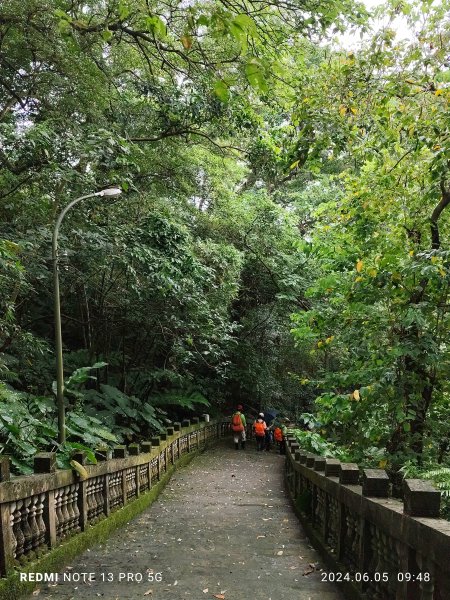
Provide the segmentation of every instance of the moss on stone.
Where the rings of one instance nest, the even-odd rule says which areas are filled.
[[[0,581],[0,600],[17,600],[25,595],[30,594],[39,584],[32,582],[20,582],[20,573],[46,573],[57,572],[85,550],[91,546],[106,541],[115,530],[124,525],[148,507],[154,502],[170,479],[175,470],[189,463],[200,451],[195,451],[181,457],[175,465],[171,466],[158,483],[153,486],[149,491],[143,493],[136,499],[114,512],[108,517],[93,526],[89,526],[87,530],[68,539],[39,559],[29,563],[18,571],[15,571]]]

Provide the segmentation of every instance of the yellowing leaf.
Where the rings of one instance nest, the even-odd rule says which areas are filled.
[[[347,108],[343,105],[340,105],[339,109],[339,113],[342,117],[345,116],[346,112],[347,112]]]
[[[383,469],[385,468],[387,464],[387,460],[380,460],[378,466],[379,468]]]
[[[434,256],[431,257],[431,261],[434,265],[438,260],[438,257]]]
[[[412,257],[414,256],[414,251],[412,250],[409,251],[409,256]]]
[[[356,276],[355,282],[359,282],[363,281],[363,277],[359,276],[357,278]]]
[[[324,344],[322,340],[320,340],[319,342],[318,340],[317,347],[319,347],[319,348],[323,346]]]
[[[289,169],[290,168],[291,170],[297,167],[300,161],[298,160],[294,162],[290,165]]]
[[[334,339],[334,338],[333,334],[332,336],[329,336],[325,341],[326,344],[330,344]]]
[[[356,264],[356,269],[359,274],[362,270],[363,266],[363,262],[362,260],[358,260]]]
[[[441,277],[445,277],[446,275],[446,274],[445,270],[441,268],[440,270],[439,268],[439,272],[441,276]]]
[[[84,466],[79,463],[78,461],[72,460],[71,459],[70,464],[72,467],[78,474],[81,481],[88,479],[88,473]]]
[[[188,35],[185,35],[181,37],[180,40],[185,50],[189,50],[192,46],[192,41],[193,43],[192,37]]]
[[[357,114],[358,111],[357,110],[355,107],[351,107],[351,109],[350,109],[353,114]]]
[[[377,270],[373,268],[368,270],[368,274],[373,278],[375,278],[377,274]]]
[[[359,401],[360,399],[360,395],[359,390],[354,390],[353,395],[354,400]]]
[[[444,90],[442,89],[437,89],[435,92],[435,96],[439,96],[442,95]]]

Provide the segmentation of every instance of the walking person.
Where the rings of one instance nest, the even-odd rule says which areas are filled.
[[[265,443],[267,426],[264,420],[264,413],[259,413],[258,417],[253,424],[253,428],[256,440],[257,446],[257,451],[264,451]]]
[[[273,433],[274,433],[274,438],[276,443],[277,443],[280,455],[281,454],[285,454],[285,441],[283,432],[281,427],[280,426],[276,426]]]
[[[243,413],[241,412],[243,409],[242,405],[238,405],[235,413],[233,414],[232,419],[231,426],[233,433],[235,449],[238,450],[239,448],[239,441],[241,445],[241,449],[245,449],[246,433],[246,419]]]

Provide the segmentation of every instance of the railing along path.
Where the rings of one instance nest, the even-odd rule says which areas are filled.
[[[330,568],[322,573],[330,583],[342,583],[350,598],[370,600],[450,600],[450,523],[439,518],[440,494],[429,483],[419,480],[405,480],[403,502],[388,496],[390,482],[385,470],[366,469],[361,472],[358,466],[316,456],[300,449],[293,436],[287,435],[286,482],[297,513],[312,542],[321,552]],[[84,465],[88,476],[84,481],[73,470],[57,470],[53,453],[42,453],[35,456],[35,475],[9,477],[9,458],[0,458],[0,576],[5,576],[15,568],[22,568],[71,537],[86,530],[151,489],[180,458],[229,433],[230,422],[210,422],[207,415],[167,427],[166,432],[148,442],[115,447],[112,458],[108,452],[96,452],[98,465]],[[83,464],[82,454],[73,457]]]
[[[97,465],[84,465],[89,477],[83,481],[73,470],[57,470],[54,453],[40,453],[35,456],[34,465],[35,475],[10,477],[9,458],[0,458],[0,576],[5,576],[15,568],[19,568],[40,557],[69,537],[83,531],[139,497],[144,492],[151,489],[171,466],[184,455],[201,448],[210,440],[220,437],[229,428],[227,423],[210,422],[207,415],[180,423],[176,423],[164,433],[148,442],[115,447],[111,458],[109,451],[96,452]],[[73,458],[83,464],[85,457],[80,453]]]
[[[300,519],[313,543],[326,559],[329,566],[328,581],[343,582],[351,598],[374,600],[450,600],[450,522],[439,518],[441,494],[426,481],[414,479],[404,480],[403,501],[389,497],[390,480],[386,472],[380,469],[359,469],[356,464],[347,464],[317,456],[301,449],[293,436],[287,437],[286,477],[287,485]]]

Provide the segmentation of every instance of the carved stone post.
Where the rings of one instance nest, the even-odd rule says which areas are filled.
[[[45,524],[46,534],[46,542],[50,548],[54,547],[56,544],[56,514],[54,498],[54,491],[51,490],[46,493],[42,516]],[[51,452],[44,452],[40,453],[37,453],[34,458],[34,473],[39,474],[48,473],[52,473],[56,471],[56,454]],[[78,457],[82,461],[82,457]]]
[[[382,554],[382,547],[381,542],[376,543],[379,538],[379,534],[377,529],[372,528],[372,533],[370,524],[363,516],[360,520],[360,537],[359,560],[359,568],[361,572],[369,572],[369,568],[371,556],[371,551],[375,554],[376,564],[381,560]],[[381,469],[364,469],[363,473],[362,492],[363,496],[374,497],[388,497],[390,481],[386,472]],[[361,589],[368,588],[367,583],[362,581],[361,584]],[[374,540],[371,539],[373,534]]]
[[[430,482],[418,479],[408,479],[403,481],[404,503],[404,513],[416,517],[430,517],[439,518],[440,512],[440,503],[441,497],[440,493]]]
[[[45,473],[52,473],[56,471],[56,453],[50,452],[44,452],[38,453],[34,456],[34,474]]]
[[[56,534],[56,523],[55,514],[56,516],[55,497],[54,490],[50,490],[45,494],[45,498],[42,516],[45,524],[46,536],[46,542],[49,548],[55,547],[57,539]],[[82,517],[82,513],[80,509],[81,502],[80,498],[81,494],[81,484],[85,482],[79,482],[78,501],[78,506],[80,513],[80,527],[83,532]]]

